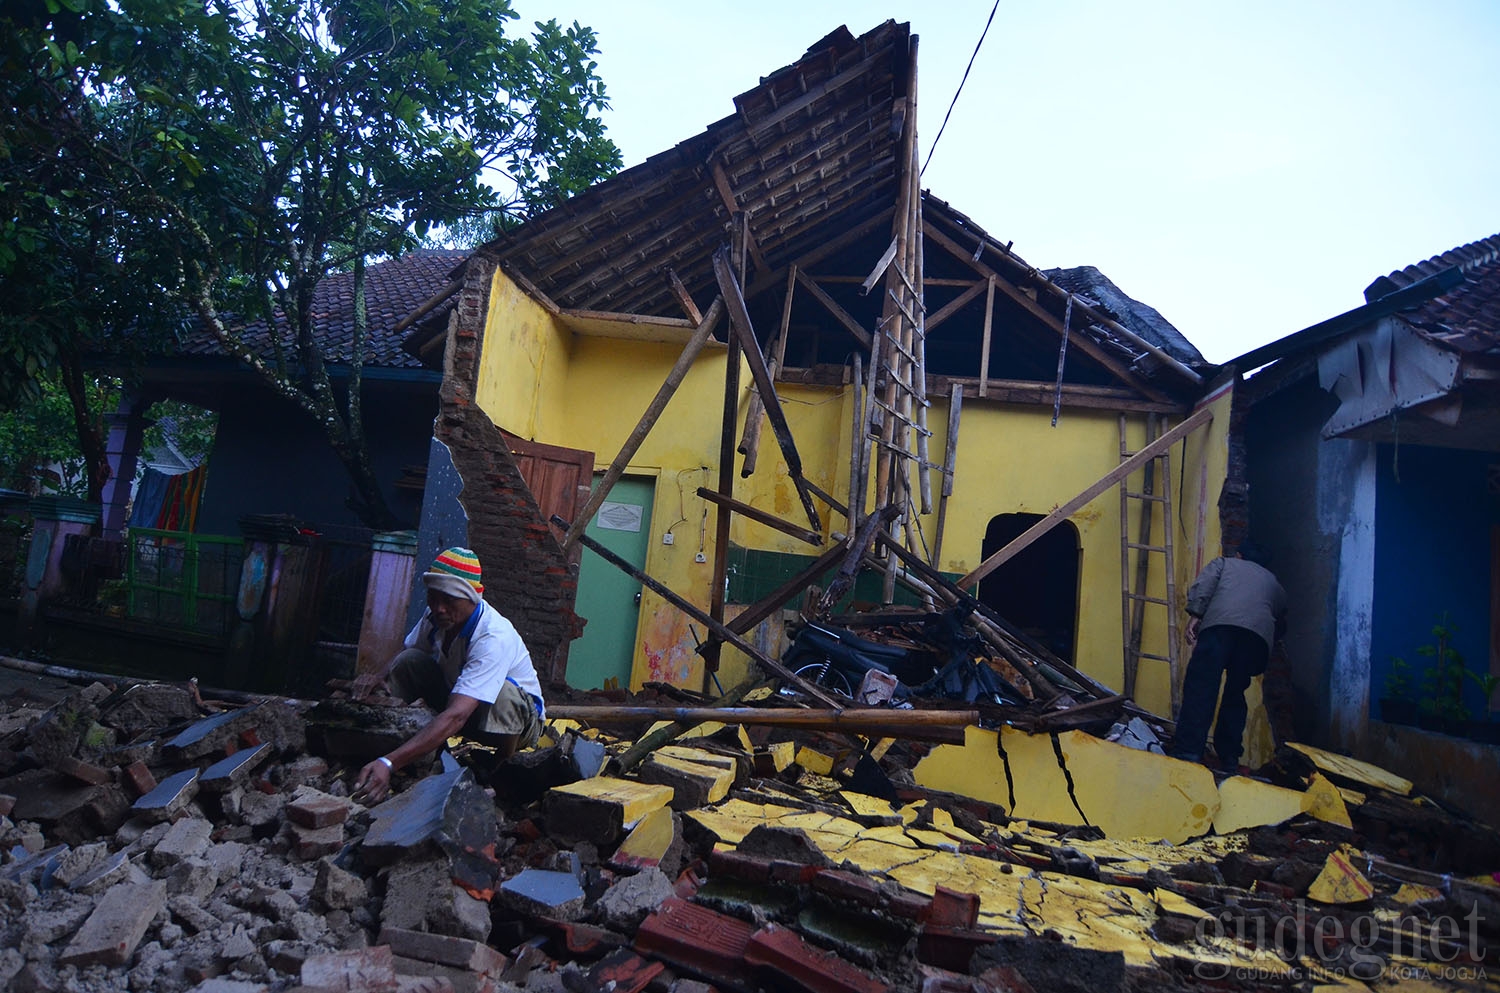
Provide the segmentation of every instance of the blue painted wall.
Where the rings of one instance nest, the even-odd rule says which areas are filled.
[[[1500,459],[1497,454],[1407,445],[1379,445],[1376,501],[1375,607],[1372,636],[1371,699],[1382,697],[1391,656],[1401,656],[1411,664],[1417,699],[1421,697],[1422,674],[1430,660],[1415,653],[1418,646],[1433,642],[1432,629],[1445,611],[1456,632],[1453,645],[1463,654],[1468,670],[1487,673],[1490,622],[1490,530],[1500,522],[1500,498],[1487,492],[1486,468]],[[1469,685],[1464,702],[1476,717],[1483,711],[1479,687]]]

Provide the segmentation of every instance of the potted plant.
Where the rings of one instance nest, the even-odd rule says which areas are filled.
[[[126,613],[129,590],[128,579],[112,579],[99,582],[96,599],[107,615],[114,617],[124,617]]]
[[[1417,722],[1419,710],[1417,702],[1411,698],[1412,685],[1410,664],[1402,657],[1391,656],[1391,665],[1385,677],[1383,696],[1379,699],[1381,719],[1389,723],[1413,725]]]
[[[1500,674],[1468,672],[1468,676],[1480,689],[1486,709],[1481,719],[1471,723],[1468,730],[1468,736],[1477,741],[1492,744],[1500,744],[1500,722],[1494,719],[1493,697],[1496,689],[1500,687]]]
[[[1424,689],[1428,695],[1422,702],[1422,713],[1418,723],[1423,729],[1462,735],[1470,713],[1461,700],[1467,675],[1464,657],[1451,643],[1457,628],[1449,622],[1448,615],[1445,611],[1431,630],[1435,642],[1417,647],[1417,653],[1433,660],[1424,675]]]

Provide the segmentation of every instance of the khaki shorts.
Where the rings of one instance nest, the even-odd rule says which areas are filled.
[[[516,737],[518,750],[535,745],[542,731],[542,721],[534,699],[516,684],[507,679],[493,704],[486,707],[482,704],[473,712],[461,731],[464,736],[483,743],[498,736]],[[421,649],[405,649],[396,658],[388,680],[395,695],[407,701],[422,700],[435,711],[445,710],[451,690],[431,654]]]

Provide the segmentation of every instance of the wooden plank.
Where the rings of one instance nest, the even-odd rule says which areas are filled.
[[[778,661],[770,658],[706,613],[661,583],[586,535],[581,535],[579,539],[585,547],[598,554],[608,562],[630,575],[693,619],[704,625],[719,638],[744,653],[769,673],[796,687],[809,696],[831,707],[839,708],[840,704],[820,689],[790,671]],[[553,524],[571,530],[569,523],[560,519],[554,519]]]
[[[982,342],[978,388],[978,396],[982,398],[987,396],[988,379],[991,354],[993,311],[995,287],[995,276],[991,273],[986,280],[987,291],[984,316]]]
[[[861,286],[861,294],[866,295],[870,292],[875,282],[883,275],[894,259],[900,244],[899,238],[893,237],[892,241],[871,272],[864,280]]]
[[[951,387],[942,484],[940,490],[937,522],[930,561],[934,568],[940,568],[940,557],[945,528],[948,500],[953,491],[960,420],[964,385],[955,382]]]
[[[630,461],[674,394],[711,335],[713,329],[724,312],[723,298],[716,298],[653,399],[595,489],[584,508],[574,519],[573,525],[564,538],[564,548],[569,549],[575,544],[584,529],[606,499],[613,486],[623,474]]]
[[[848,517],[848,508],[842,503],[830,494],[824,491],[809,479],[806,483],[809,491],[831,509],[843,516]]]
[[[744,457],[741,468],[741,476],[747,478],[755,472],[758,461],[758,452],[764,413],[764,403],[757,390],[751,397],[746,416],[744,430],[738,450]],[[769,364],[770,375],[774,381],[783,365],[794,295],[797,266],[789,267],[780,325]]]
[[[702,322],[702,316],[696,304],[675,270],[669,266],[667,273],[670,288],[679,305],[692,323],[696,326]]]
[[[841,234],[793,260],[793,265],[803,270],[842,250],[870,233],[890,218],[890,210],[883,210],[854,227],[847,229]],[[747,298],[753,299],[783,277],[783,272],[763,274],[749,284],[746,290]]]
[[[685,724],[718,723],[860,733],[871,728],[913,730],[938,727],[961,727],[976,724],[981,716],[977,710],[862,708],[852,707],[827,710],[784,707],[692,707],[572,704],[560,703],[548,707],[550,716],[597,725],[641,723],[665,720]]]
[[[871,344],[871,337],[847,311],[810,278],[803,272],[799,270],[796,276],[797,281],[847,330],[865,347],[869,348]]]
[[[730,269],[726,251],[721,248],[714,258],[715,273],[726,303],[731,327],[744,351],[757,387],[764,401],[765,411],[779,445],[790,476],[796,486],[812,531],[821,530],[818,514],[804,483],[802,464],[784,412],[776,395],[773,382],[756,338],[739,284]],[[720,492],[726,492],[721,485]]]
[[[745,213],[730,185],[728,177],[721,160],[715,157],[709,166],[715,188],[730,215]],[[746,215],[745,230],[745,244],[751,258],[760,272],[770,269],[753,234],[748,227],[748,215]]]
[[[1175,403],[1161,403],[1144,399],[1132,392],[1124,390],[1099,392],[1098,388],[1077,384],[1065,384],[1062,396],[1064,407],[1104,410],[1115,412],[1161,413],[1182,416],[1191,411],[1187,405]],[[1054,400],[1053,385],[1019,380],[989,379],[986,386],[985,402],[1051,406]],[[977,390],[979,379],[975,377],[932,376],[929,380],[929,390],[939,392],[961,383],[965,388]],[[791,382],[802,381],[803,377],[793,373],[782,372],[783,381]]]
[[[960,588],[971,589],[985,576],[1013,557],[1067,517],[1193,431],[1212,420],[1212,407],[1203,407],[1102,477],[1079,494],[1060,506],[1004,547],[993,554],[957,583]]]
[[[955,314],[970,302],[982,291],[986,289],[987,281],[976,281],[968,284],[968,288],[957,297],[926,318],[924,331],[929,333]],[[986,313],[986,330],[988,330],[989,317]]]
[[[709,502],[812,545],[823,545],[823,539],[820,533],[808,530],[746,503],[724,495],[706,487],[698,487],[697,494]]]
[[[725,371],[725,382],[721,420],[718,477],[719,492],[731,496],[734,484],[734,447],[740,385],[740,341],[732,331],[727,336],[729,346]],[[710,592],[710,619],[715,623],[722,623],[725,614],[726,586],[731,520],[727,510],[721,509],[716,512],[714,554]],[[705,661],[704,688],[706,692],[710,675],[718,670],[720,657],[717,643],[708,646],[702,657]]]
[[[577,308],[565,308],[560,311],[560,316],[637,325],[651,325],[695,330],[699,325],[685,318],[675,318],[650,315],[581,309]]]

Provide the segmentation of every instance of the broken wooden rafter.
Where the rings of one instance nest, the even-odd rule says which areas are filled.
[[[758,390],[751,397],[747,411],[743,435],[737,450],[744,456],[741,469],[741,476],[747,478],[754,474],[757,465],[759,444],[764,416],[764,402]],[[788,270],[787,284],[783,302],[781,321],[768,366],[773,383],[782,369],[790,328],[790,321],[794,295],[797,267],[793,264]]]
[[[700,497],[717,506],[789,535],[808,544],[821,545],[823,541],[821,534],[798,526],[751,505],[719,493],[707,487],[699,487],[697,493]]]
[[[960,310],[987,288],[987,281],[971,282],[964,291],[954,299],[926,318],[924,330],[929,333]]]
[[[561,309],[552,299],[516,268],[503,262],[500,267],[507,277],[538,303],[547,311],[555,316],[561,313]]]
[[[869,234],[889,219],[890,210],[882,210],[860,223],[793,260],[792,264],[803,270],[840,251]],[[759,276],[747,286],[745,296],[751,300],[786,277],[784,269]]]
[[[718,492],[731,497],[734,487],[734,439],[740,390],[740,338],[731,330],[726,335],[728,348],[725,363],[718,473]],[[716,519],[710,595],[710,617],[716,624],[724,621],[727,592],[727,576],[731,523],[728,513],[719,512]],[[709,679],[718,669],[720,660],[719,645],[713,641],[702,654],[705,662],[703,689],[707,691]]]
[[[444,288],[422,303],[392,328],[392,333],[399,333],[403,332],[430,313],[444,302],[462,289],[465,280],[462,276],[447,284]]]
[[[549,707],[549,716],[594,724],[611,724],[668,721],[690,725],[711,722],[729,725],[762,726],[868,734],[892,731],[904,737],[918,737],[918,731],[934,728],[960,728],[977,723],[980,717],[978,710],[862,708],[838,708],[829,710],[764,707],[694,707],[555,704]]]
[[[560,311],[560,316],[589,320],[608,321],[618,323],[670,327],[694,330],[700,325],[685,318],[677,318],[631,313],[592,310],[577,308],[565,308]]]
[[[900,246],[900,238],[893,237],[892,241],[871,272],[864,280],[861,286],[861,295],[867,295],[875,283],[886,271],[893,261]]]
[[[897,507],[887,505],[878,512],[866,517],[851,540],[846,540],[847,556],[834,579],[823,593],[813,611],[815,616],[826,616],[853,586],[863,556],[872,543],[876,534],[901,515]]]
[[[935,568],[940,568],[941,548],[944,536],[949,498],[953,492],[956,469],[957,446],[964,389],[961,383],[953,383],[950,390],[948,425],[946,434],[944,463],[942,467],[943,479],[940,490],[936,527],[930,563]]]
[[[969,589],[977,586],[978,582],[1000,565],[1009,560],[1052,528],[1125,477],[1136,471],[1196,429],[1212,420],[1213,408],[1205,406],[1124,461],[1076,496],[1060,506],[1004,547],[993,554],[957,583],[960,588]]]
[[[800,270],[796,274],[797,282],[807,290],[839,323],[866,348],[871,347],[871,337],[850,314],[807,274]]]
[[[589,500],[564,538],[564,549],[571,548],[607,497],[613,486],[624,473],[630,461],[672,397],[711,335],[713,329],[724,312],[723,299],[717,296],[652,401],[591,495]]]
[[[666,271],[671,291],[682,309],[695,326],[702,323],[702,315],[695,302],[678,275],[673,268],[668,267]]]
[[[822,690],[810,683],[744,640],[720,622],[660,582],[634,566],[585,534],[580,534],[578,539],[584,546],[634,578],[693,619],[704,625],[723,642],[729,644],[743,653],[769,673],[796,687],[804,693],[830,707],[839,708],[840,704]],[[572,525],[557,515],[552,515],[551,522],[561,529],[572,531]]]
[[[973,260],[959,245],[929,222],[924,227],[924,234],[953,255],[963,260],[980,274],[991,279],[1014,302],[1034,318],[1060,335],[1062,331],[1062,321],[1035,300],[982,262]],[[1129,366],[1121,363],[1103,347],[1087,335],[1077,338],[1077,346],[1122,380],[1133,385],[1149,398],[1162,402],[1171,402],[1171,398],[1144,380]],[[1093,323],[1102,323],[1102,315],[1094,314],[1083,308]]]
[[[716,156],[709,165],[714,186],[725,208],[731,216],[746,212],[740,204],[731,186],[722,161]],[[762,254],[754,233],[748,230],[748,219],[746,225],[745,240],[746,248],[757,269],[765,272],[770,268]]]
[[[753,377],[764,402],[765,412],[775,434],[790,475],[797,490],[812,531],[821,530],[819,518],[803,478],[803,469],[790,428],[775,392],[773,381],[756,338],[739,284],[730,268],[726,251],[722,247],[714,256],[715,274],[725,300],[731,327],[745,353]]]
[[[1150,413],[1164,413],[1180,416],[1190,411],[1186,405],[1173,402],[1160,402],[1143,399],[1133,391],[1080,384],[1064,383],[1062,395],[1063,407]],[[991,402],[1051,406],[1055,399],[1052,384],[1010,379],[982,379],[974,377],[948,376],[932,376],[929,384],[935,393],[959,385],[978,391],[980,383],[984,385],[984,399]],[[800,382],[804,377],[784,374],[784,381]]]
[[[841,561],[847,554],[847,548],[842,542],[826,551],[796,575],[754,604],[750,606],[725,623],[725,628],[742,636],[800,594]],[[701,655],[705,654],[709,644],[718,640],[711,631],[697,651]]]

